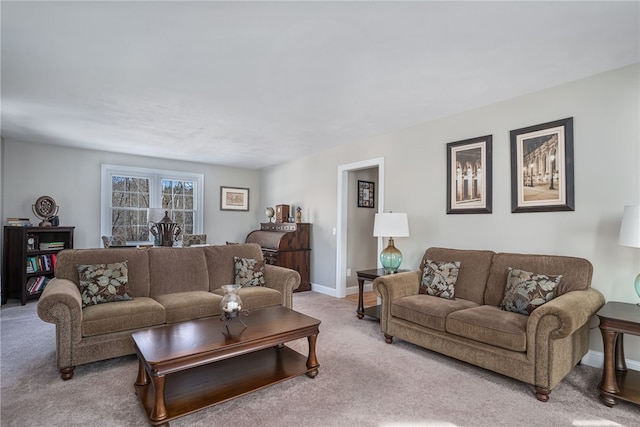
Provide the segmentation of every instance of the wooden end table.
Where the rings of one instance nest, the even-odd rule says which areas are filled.
[[[363,295],[364,289],[364,282],[369,281],[373,282],[378,277],[390,274],[397,274],[395,273],[386,273],[383,268],[375,269],[357,271],[357,277],[359,290],[358,305],[356,313],[358,318],[361,319],[366,315],[380,320],[380,305],[364,308],[364,299]],[[401,270],[397,273],[410,271],[405,269]]]
[[[626,333],[640,336],[640,305],[620,302],[608,302],[597,312],[600,322],[599,327],[602,335],[604,347],[604,366],[602,379],[598,387],[602,402],[611,408],[618,403],[618,399],[640,404],[640,372],[627,369],[625,360],[623,338]]]

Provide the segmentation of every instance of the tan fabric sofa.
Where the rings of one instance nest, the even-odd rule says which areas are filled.
[[[204,317],[220,316],[220,302],[224,293],[220,286],[234,283],[235,275],[234,256],[263,260],[262,252],[258,244],[234,244],[230,245],[182,248],[163,248],[71,249],[58,253],[55,278],[48,283],[38,302],[37,313],[43,321],[56,324],[56,358],[63,380],[72,378],[75,366],[96,361],[135,353],[131,333],[137,330]],[[128,291],[134,299],[93,305],[82,308],[82,303],[77,266],[83,264],[109,264],[127,260],[128,270]],[[239,293],[245,309],[252,310],[278,305],[292,308],[292,292],[300,285],[300,276],[295,270],[265,264],[265,287],[242,288]]]
[[[593,269],[591,263],[585,259],[562,256],[531,255],[474,250],[461,250],[442,248],[428,248],[422,259],[440,262],[461,261],[455,288],[455,299],[451,300],[418,293],[423,271],[414,271],[380,277],[374,281],[374,289],[381,298],[381,328],[387,343],[391,343],[394,337],[516,379],[535,386],[536,398],[546,402],[551,391],[585,355],[589,347],[589,321],[604,303],[604,295],[590,287]],[[509,267],[547,275],[563,275],[554,298],[527,315],[505,311],[499,307],[504,296]]]

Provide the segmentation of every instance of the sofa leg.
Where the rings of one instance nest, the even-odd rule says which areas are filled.
[[[385,339],[385,341],[387,344],[391,344],[393,340],[393,336],[389,335],[385,333],[384,335]]]
[[[73,377],[74,373],[75,366],[71,366],[71,367],[60,368],[61,377],[64,381],[69,380]]]
[[[536,397],[539,401],[546,402],[549,400],[549,395],[551,391],[548,388],[544,387],[535,386],[536,394],[535,392]]]

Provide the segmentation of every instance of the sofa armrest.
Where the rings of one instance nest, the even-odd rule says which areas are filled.
[[[48,283],[40,297],[38,302],[37,309],[38,316],[45,322],[57,324],[60,320],[59,316],[60,312],[58,306],[61,306],[71,314],[63,317],[72,319],[80,323],[82,320],[82,301],[80,292],[77,286],[71,280],[55,278]]]
[[[283,298],[282,305],[288,308],[292,308],[292,297],[293,291],[299,287],[301,279],[299,273],[292,269],[266,264],[265,265],[265,281],[267,287],[280,291]]]
[[[420,282],[420,271],[412,271],[382,276],[375,279],[373,283],[373,287],[377,295],[384,300],[392,301],[405,296],[418,294]]]
[[[82,331],[81,326],[83,318],[82,301],[80,292],[76,284],[71,281],[66,279],[54,278],[48,283],[40,297],[37,306],[37,315],[45,322],[56,324],[56,349],[57,363],[59,368],[67,367],[71,366],[71,355],[73,345],[82,341]]]
[[[391,315],[391,305],[394,300],[406,296],[418,294],[421,278],[421,271],[411,271],[396,274],[381,276],[375,279],[373,283],[373,287],[377,295],[381,298],[380,321],[381,331],[386,334],[388,330],[387,327],[389,319]]]
[[[590,321],[590,320],[604,304],[605,300],[603,295],[598,291],[592,288],[584,290],[571,291],[557,297],[534,310],[529,317],[527,327],[527,335],[535,334],[539,337],[543,336],[547,336],[551,339],[557,339],[569,336]],[[548,316],[556,317],[555,321],[542,321]]]

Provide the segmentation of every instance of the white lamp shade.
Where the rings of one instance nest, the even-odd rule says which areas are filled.
[[[640,248],[640,205],[634,206],[625,206],[624,208],[622,221],[618,241],[619,245]]]
[[[375,213],[373,237],[409,237],[408,218],[406,213]]]

